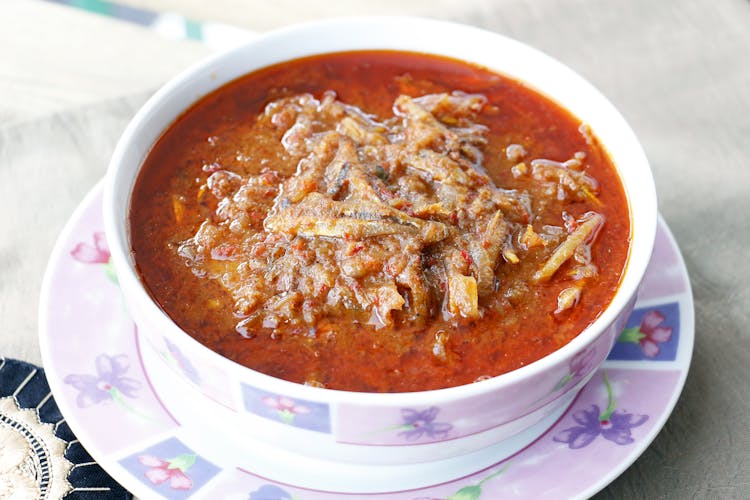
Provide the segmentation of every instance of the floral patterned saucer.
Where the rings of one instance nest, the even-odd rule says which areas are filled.
[[[40,339],[47,376],[59,408],[85,448],[113,477],[136,495],[146,498],[231,498],[255,500],[286,499],[336,499],[373,498],[373,496],[317,491],[272,481],[253,471],[253,464],[238,464],[232,455],[210,445],[197,428],[179,423],[163,403],[143,365],[138,333],[123,304],[102,231],[101,183],[82,202],[59,239],[46,272],[40,307]],[[664,220],[660,220],[654,254],[642,284],[635,309],[605,364],[577,396],[568,410],[538,439],[510,457],[463,478],[448,482],[436,476],[433,485],[418,489],[377,494],[377,498],[396,499],[565,498],[591,496],[623,472],[643,452],[663,426],[676,403],[687,376],[694,340],[694,313],[692,295],[684,262]],[[168,351],[161,354],[168,360],[181,365],[180,357]],[[430,415],[416,416],[429,423]]]

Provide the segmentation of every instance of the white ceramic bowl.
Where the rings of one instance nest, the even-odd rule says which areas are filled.
[[[547,56],[516,41],[472,27],[424,19],[379,17],[336,19],[295,26],[268,33],[236,49],[216,55],[178,75],[158,91],[137,114],[124,133],[114,153],[106,180],[104,209],[106,234],[125,300],[143,338],[146,362],[152,381],[178,420],[193,419],[204,423],[208,433],[231,432],[238,448],[227,453],[259,454],[259,473],[280,481],[327,490],[373,492],[385,486],[390,489],[419,487],[425,478],[439,476],[449,480],[495,462],[529,443],[553,422],[605,358],[630,313],[654,243],[657,218],[655,190],[648,162],[635,136],[618,111],[595,88],[571,70]],[[192,103],[231,80],[264,66],[308,55],[359,49],[394,49],[438,54],[476,63],[522,81],[561,104],[590,127],[611,155],[625,188],[631,215],[632,242],[626,268],[620,287],[610,305],[592,325],[564,347],[527,366],[486,381],[441,390],[387,394],[345,392],[305,386],[277,379],[241,366],[204,347],[180,329],[149,296],[139,278],[131,255],[127,223],[130,197],[139,168],[156,139]],[[419,436],[402,431],[421,427]]]

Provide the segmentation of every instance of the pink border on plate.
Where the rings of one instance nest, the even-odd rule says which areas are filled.
[[[692,353],[694,329],[693,304],[686,270],[677,246],[664,221],[660,219],[656,248],[639,297],[651,306],[663,302],[678,302],[680,309],[679,347],[675,361],[607,361],[577,397],[569,409],[544,435],[509,459],[464,478],[416,490],[376,494],[383,498],[443,498],[461,492],[482,493],[483,498],[516,497],[554,498],[591,495],[605,486],[633,462],[647,447],[667,420],[684,384]],[[64,379],[70,373],[91,372],[100,353],[137,355],[138,341],[132,330],[132,322],[124,313],[119,291],[107,279],[101,263],[84,264],[71,258],[70,252],[78,243],[90,240],[92,234],[101,227],[101,188],[99,184],[82,202],[58,241],[46,274],[40,309],[40,338],[47,375],[59,406],[71,427],[92,456],[123,485],[139,496],[153,496],[155,491],[117,461],[162,441],[177,437],[189,444],[191,430],[179,425],[167,408],[163,408],[140,363],[128,375],[140,382],[138,398],[126,398],[128,403],[154,418],[144,419],[116,404],[97,404],[82,408],[76,404],[76,389]],[[241,494],[246,496],[260,488],[277,488],[295,494],[295,498],[309,498],[312,491],[290,485],[277,485],[217,456],[206,456],[222,468],[218,475],[201,487],[201,493],[213,495]],[[610,438],[604,437],[604,426],[594,433],[595,426],[588,429],[589,435],[575,430],[591,424],[596,404],[600,414],[612,400],[620,413],[630,415],[628,435],[609,432]],[[372,494],[362,495],[314,492],[314,498],[373,498]],[[576,445],[591,437],[590,443],[576,449],[564,440],[576,432],[583,433]],[[605,370],[609,375],[609,392],[602,382]],[[80,321],[81,313],[89,319]]]

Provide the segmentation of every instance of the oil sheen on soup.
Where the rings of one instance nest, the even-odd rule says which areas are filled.
[[[588,127],[558,105],[520,82],[473,65],[442,57],[390,51],[365,51],[321,55],[287,62],[251,73],[202,98],[171,125],[148,153],[134,190],[130,212],[131,240],[138,271],[154,299],[179,326],[207,347],[245,366],[282,379],[326,388],[372,392],[409,392],[467,384],[522,367],[562,347],[595,320],[611,300],[619,284],[629,248],[630,225],[627,201],[613,164]]]

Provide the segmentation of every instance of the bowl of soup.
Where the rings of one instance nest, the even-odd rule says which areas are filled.
[[[653,247],[657,216],[654,183],[642,148],[622,116],[597,90],[570,69],[534,49],[494,33],[452,23],[412,18],[342,18],[284,28],[212,57],[173,78],[145,104],[122,135],[107,173],[104,208],[106,232],[125,301],[138,327],[143,357],[153,384],[177,419],[198,419],[211,432],[233,432],[239,449],[271,449],[263,474],[274,479],[326,490],[376,492],[384,480],[389,487],[416,488],[426,473],[457,477],[497,461],[531,442],[559,416],[605,358],[629,314]],[[286,467],[291,457],[306,467]]]

